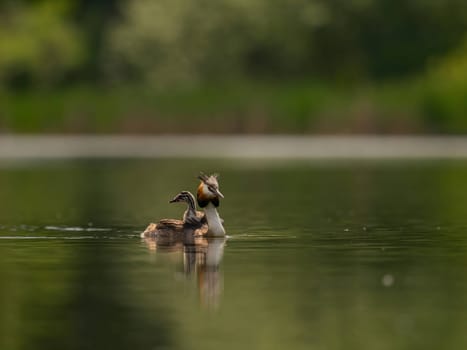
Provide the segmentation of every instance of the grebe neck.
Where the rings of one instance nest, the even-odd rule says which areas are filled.
[[[205,214],[208,225],[208,231],[206,235],[209,236],[214,236],[218,237],[225,236],[225,230],[223,226],[220,218],[216,208],[212,203],[209,203],[204,209]]]
[[[185,222],[189,222],[194,219],[197,220],[196,205],[194,196],[190,193],[188,191],[188,194],[185,199],[187,204],[187,209],[184,214],[184,220]]]

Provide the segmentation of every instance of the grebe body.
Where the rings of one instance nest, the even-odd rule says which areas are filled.
[[[195,198],[189,191],[182,191],[173,198],[169,203],[183,202],[187,203],[187,209],[184,214],[182,220],[174,219],[163,219],[156,223],[150,223],[141,235],[141,237],[170,237],[175,239],[173,240],[183,239],[186,234],[189,233],[203,234],[203,231],[207,231],[206,219],[205,214],[196,210]]]

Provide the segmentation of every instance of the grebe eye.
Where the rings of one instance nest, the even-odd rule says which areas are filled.
[[[214,187],[210,186],[208,186],[209,191],[213,193],[216,193],[216,189],[215,191]]]

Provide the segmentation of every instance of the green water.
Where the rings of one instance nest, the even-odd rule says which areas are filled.
[[[124,161],[82,161],[0,162],[0,349],[377,349],[462,349],[467,345],[467,161],[308,162],[128,160]],[[225,197],[220,209],[229,237],[226,242],[210,242],[201,250],[178,246],[164,249],[138,237],[148,222],[167,217],[180,217],[184,206],[167,202],[180,190],[196,190],[195,176],[200,170],[221,172],[220,185]],[[207,254],[218,256],[208,264]]]

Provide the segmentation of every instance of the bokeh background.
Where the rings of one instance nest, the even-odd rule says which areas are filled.
[[[0,133],[257,133],[328,134],[345,133],[416,134],[429,133],[459,134],[467,132],[467,2],[463,0],[273,0],[106,0],[0,0]]]

